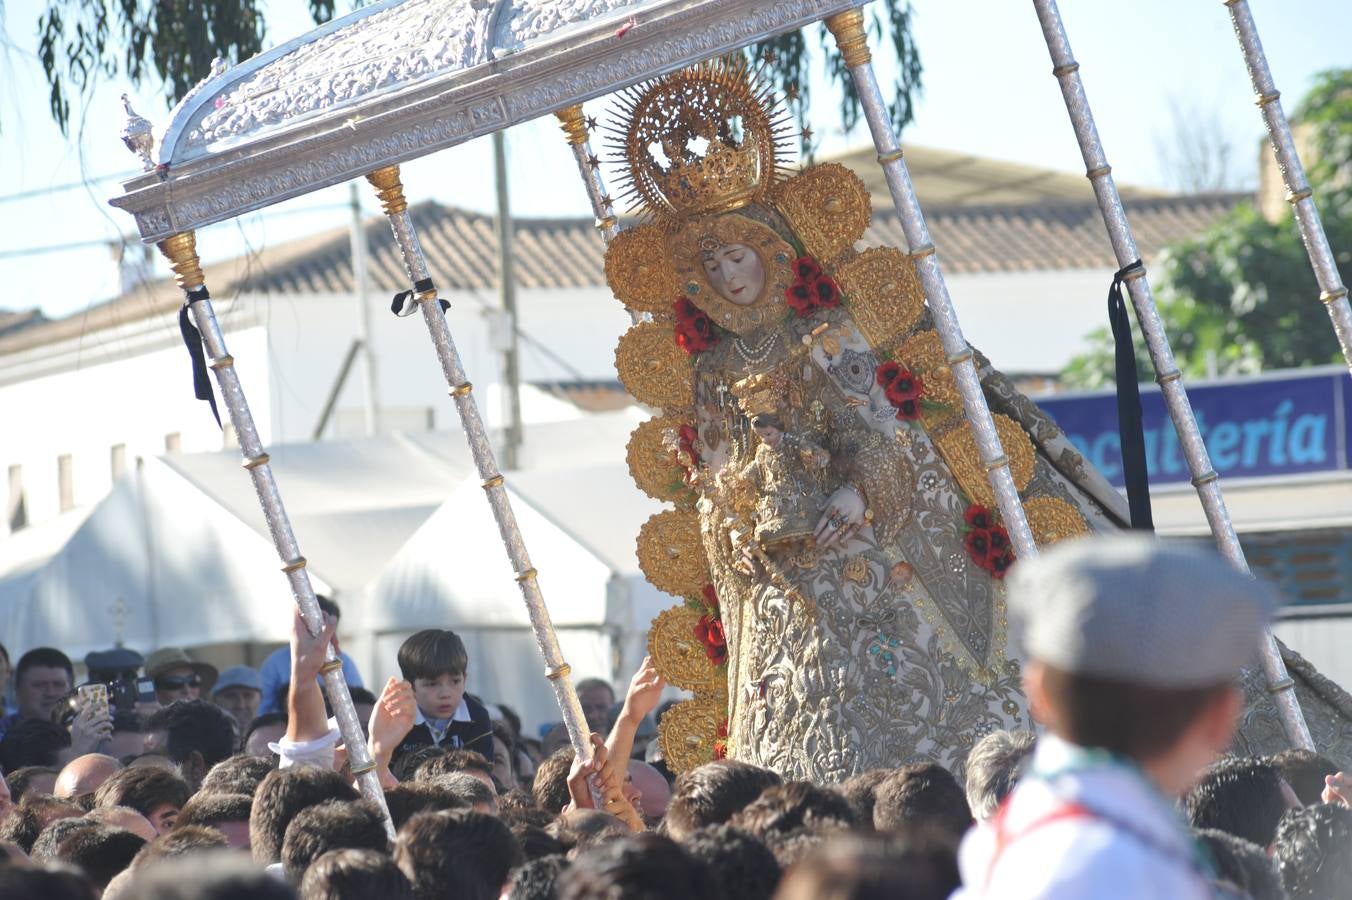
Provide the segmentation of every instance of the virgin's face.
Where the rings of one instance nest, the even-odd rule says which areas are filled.
[[[711,286],[727,301],[740,305],[749,305],[759,300],[765,284],[765,271],[758,254],[744,243],[722,244],[704,259],[705,272]]]

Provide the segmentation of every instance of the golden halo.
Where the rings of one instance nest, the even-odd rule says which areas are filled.
[[[674,302],[680,292],[680,282],[672,266],[662,231],[653,225],[642,225],[622,230],[612,238],[605,252],[605,273],[607,282],[615,296],[627,307],[638,311],[656,313],[670,313]]]
[[[637,541],[637,554],[640,567],[649,582],[663,592],[679,597],[698,597],[710,579],[701,537],[699,519],[694,510],[668,510],[652,516],[641,528]]]
[[[866,186],[854,172],[837,163],[824,163],[812,167],[791,177],[777,188],[776,204],[809,254],[824,262],[832,260],[845,251],[853,248],[855,242],[863,237],[871,218],[871,204]]]
[[[893,339],[911,330],[919,320],[924,310],[925,296],[912,260],[893,247],[870,248],[838,268],[834,274],[844,294],[850,316],[872,345],[881,348],[887,347]]]
[[[694,631],[702,614],[690,607],[682,605],[665,610],[652,621],[648,635],[648,651],[658,671],[667,682],[675,687],[699,693],[706,693],[720,689],[720,683],[726,684],[725,672],[715,667],[706,654],[705,647],[696,637]]]
[[[630,394],[646,405],[671,409],[687,409],[693,404],[693,364],[690,357],[676,344],[671,326],[652,321],[634,325],[621,337],[616,352],[615,366],[620,379]]]
[[[769,84],[756,84],[743,58],[710,60],[629,89],[620,96],[621,123],[613,133],[612,147],[623,155],[627,196],[637,201],[645,215],[666,224],[691,215],[732,209],[768,197],[780,173],[782,150],[790,134],[788,122],[776,107]]]
[[[663,715],[659,730],[659,738],[667,765],[676,773],[687,771],[713,759],[715,742],[718,730],[727,715],[726,698],[699,696],[692,700],[683,701],[668,709]]]
[[[988,479],[986,470],[970,425],[966,422],[937,438],[936,443],[962,489],[972,502],[994,509],[998,508],[994,492]],[[1016,422],[1001,414],[993,414],[995,426],[1009,464],[1010,471],[1017,489],[1022,492],[1031,481],[1035,471],[1036,453],[1028,436]]]
[[[691,423],[674,416],[662,416],[643,421],[632,433],[626,448],[626,458],[630,472],[639,488],[655,499],[674,503],[679,509],[693,506],[697,494],[685,483],[685,471],[675,458],[667,434]]]
[[[752,333],[783,314],[785,293],[794,280],[791,265],[796,255],[794,249],[770,227],[736,213],[699,218],[682,225],[669,242],[679,292],[706,313],[714,324],[738,334]],[[759,256],[764,272],[764,285],[759,296],[748,304],[733,303],[718,293],[710,283],[704,265],[704,258],[707,248],[741,243]]]
[[[1022,502],[1034,539],[1039,547],[1060,541],[1088,534],[1092,531],[1081,513],[1072,505],[1057,497],[1035,497]]]

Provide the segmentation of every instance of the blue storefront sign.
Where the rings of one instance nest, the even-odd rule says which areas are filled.
[[[1352,379],[1345,368],[1327,368],[1189,385],[1187,392],[1216,471],[1227,478],[1268,477],[1348,469],[1348,447],[1352,440]],[[1054,418],[1081,452],[1114,484],[1123,486],[1122,466],[1115,396],[1110,392],[1041,398],[1038,404]],[[1142,387],[1145,441],[1151,484],[1188,481],[1190,475],[1158,386]]]

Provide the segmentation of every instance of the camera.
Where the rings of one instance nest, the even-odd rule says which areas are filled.
[[[107,651],[88,653],[85,660],[89,671],[89,682],[107,685],[110,707],[116,712],[133,712],[138,703],[150,703],[155,701],[154,679],[138,676],[145,661],[140,654],[125,648],[117,648]]]

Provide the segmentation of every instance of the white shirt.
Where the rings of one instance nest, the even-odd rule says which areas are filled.
[[[436,720],[425,717],[420,707],[416,707],[414,727],[425,724],[428,728],[435,745],[440,746],[445,740],[447,730],[451,722],[471,722],[472,718],[467,701],[463,698],[450,719],[446,720]]]
[[[1041,736],[1031,767],[997,815],[969,831],[959,850],[959,864],[964,886],[952,900],[1090,900],[1097,897],[1133,900],[1209,900],[1218,896],[1211,886],[1209,870],[1177,808],[1132,764],[1115,760],[1105,753],[1085,750],[1049,735]]]

